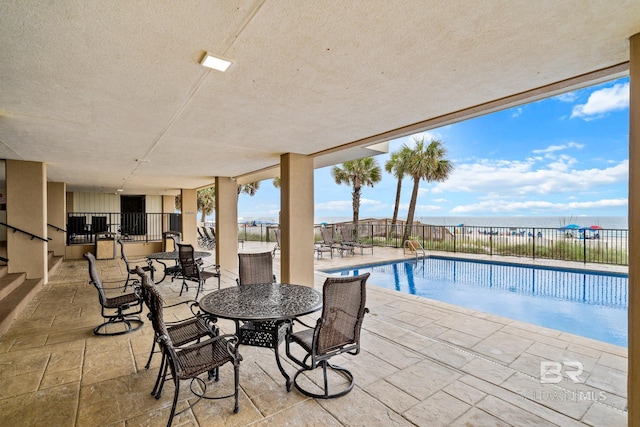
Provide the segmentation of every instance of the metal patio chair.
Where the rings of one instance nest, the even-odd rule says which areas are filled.
[[[332,357],[343,354],[357,355],[360,350],[360,332],[365,313],[369,311],[365,306],[366,302],[366,281],[369,276],[369,272],[360,276],[344,277],[330,277],[326,279],[323,288],[323,305],[322,314],[314,328],[308,328],[298,332],[288,331],[286,338],[286,354],[290,359],[301,367],[293,377],[293,383],[297,390],[310,397],[326,399],[340,397],[350,392],[353,387],[354,379],[353,375],[348,369],[328,363]],[[304,388],[297,381],[299,375],[313,370],[322,367],[323,379],[322,384],[318,385],[323,393],[315,393]],[[348,383],[340,391],[331,392],[328,377],[328,369],[340,375]],[[302,361],[291,353],[291,345],[295,343],[300,346],[306,353]]]
[[[190,389],[198,398],[195,403],[188,403],[187,407],[180,413],[196,404],[201,399],[219,399],[234,397],[235,401],[233,412],[237,413],[239,409],[239,368],[242,358],[238,352],[237,338],[234,334],[219,335],[198,343],[182,346],[178,346],[171,338],[170,330],[163,317],[164,301],[153,282],[146,273],[140,271],[145,297],[149,306],[149,317],[152,323],[157,340],[163,354],[163,360],[152,394],[156,399],[160,399],[164,383],[168,380],[173,380],[174,386],[174,398],[167,425],[171,426],[176,410],[180,388],[180,380],[191,380]],[[208,372],[208,380],[217,382],[219,378],[219,368],[228,363],[233,364],[234,374],[234,390],[232,394],[215,396],[207,396],[207,381],[199,376]],[[202,388],[202,392],[194,389],[195,382]],[[169,370],[172,377],[166,378]]]
[[[138,330],[144,323],[139,316],[143,308],[143,299],[138,280],[133,285],[133,291],[129,293],[118,292],[117,296],[109,297],[105,291],[114,290],[121,290],[126,291],[126,285],[111,287],[105,287],[104,283],[115,283],[117,282],[104,282],[99,278],[95,257],[92,253],[88,252],[83,255],[88,262],[88,267],[90,282],[97,288],[101,310],[101,314],[107,321],[93,329],[94,334],[99,335],[119,335],[124,334]],[[127,329],[117,330],[111,333],[109,330],[112,325],[125,325]],[[123,283],[119,280],[117,283]]]
[[[120,246],[121,259],[124,261],[127,273],[126,281],[124,286],[125,290],[130,285],[130,281],[137,281],[137,279],[132,278],[132,275],[136,274],[136,265],[132,265],[127,256],[124,247],[124,243],[121,238],[118,238],[117,241]],[[144,260],[140,259],[139,261],[145,264],[141,267],[144,271],[149,272],[153,275],[155,269],[148,260]]]
[[[197,300],[199,294],[207,280],[211,278],[217,278],[218,282],[218,289],[220,289],[221,274],[219,269],[220,265],[211,265],[216,271],[204,271],[202,259],[195,259],[194,253],[195,253],[193,245],[189,244],[182,244],[178,243],[179,261],[182,278],[182,284],[180,294],[181,297],[182,292],[189,289],[187,281],[192,281],[197,283],[197,287],[195,299]]]
[[[182,346],[189,343],[196,342],[217,336],[219,332],[217,327],[210,318],[198,310],[198,302],[194,300],[187,300],[175,304],[162,306],[164,310],[182,306],[187,306],[190,310],[193,316],[175,321],[165,322],[167,328],[168,336],[175,346]],[[154,338],[151,350],[145,369],[149,369],[155,349],[156,343],[160,337],[156,334]],[[142,293],[146,305],[150,312],[152,308],[148,293],[143,286]],[[136,272],[142,281],[146,275],[146,272],[137,266]],[[148,286],[155,287],[155,283],[151,280],[147,280]],[[165,360],[164,355],[161,364],[161,370]]]

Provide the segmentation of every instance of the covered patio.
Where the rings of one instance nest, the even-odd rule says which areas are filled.
[[[362,352],[354,357],[340,357],[340,363],[355,372],[356,386],[348,396],[328,401],[309,399],[295,390],[287,393],[270,349],[242,346],[240,413],[233,414],[232,400],[202,401],[173,420],[175,425],[213,426],[320,425],[380,426],[493,425],[627,426],[627,349],[573,335],[385,289],[368,284],[367,305],[372,312],[364,318]],[[6,334],[0,338],[0,411],[4,425],[117,426],[163,425],[167,419],[173,392],[172,384],[167,385],[160,401],[150,396],[160,359],[156,354],[151,369],[144,370],[154,333],[148,321],[140,331],[117,337],[94,337],[91,329],[101,322],[96,289],[88,283],[87,262],[76,260],[65,261]],[[318,269],[404,258],[401,249],[381,248],[372,255],[315,260],[315,288],[320,288],[326,276]],[[576,384],[566,378],[559,384],[540,384],[540,361],[579,361],[584,364],[583,383]],[[121,260],[100,260],[98,266],[105,281],[127,277]],[[179,282],[158,285],[169,302],[178,300]],[[222,287],[235,286],[236,271],[223,270]],[[273,246],[247,241],[244,251],[270,250]],[[232,376],[230,369],[221,371],[220,387],[229,387]],[[184,382],[179,409],[187,408],[184,399],[195,400]],[[233,331],[232,322],[220,321],[224,331]],[[286,371],[293,373],[293,365],[285,363]],[[275,255],[276,272],[280,255]],[[217,287],[214,280],[206,289]]]

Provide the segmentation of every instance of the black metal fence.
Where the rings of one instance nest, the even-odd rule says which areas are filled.
[[[83,244],[95,242],[96,237],[118,235],[123,239],[130,241],[161,241],[164,231],[181,230],[181,214],[145,213],[100,213],[70,212],[67,216],[67,244]]]
[[[419,242],[426,251],[437,251],[561,260],[618,265],[628,265],[628,229],[579,229],[467,226],[441,226],[422,224],[413,224],[410,231],[410,238]],[[164,231],[181,230],[181,214],[101,213],[76,213],[68,213],[67,234],[69,244],[92,242],[96,234],[108,232],[118,233],[125,239],[133,241],[160,241]],[[403,248],[403,235],[406,225],[390,225],[386,223],[367,222],[358,225],[356,236],[359,241],[377,246]],[[275,235],[278,225],[262,223],[251,224],[241,223],[238,227],[238,239],[246,241],[275,242]],[[322,241],[321,228],[330,228],[336,241],[343,240],[341,229],[349,223],[315,225],[315,242]]]
[[[620,265],[628,265],[628,229],[607,229],[593,228],[574,229],[552,228],[461,226],[440,226],[421,224],[415,224],[411,226],[410,239],[418,241],[425,250],[477,254],[525,257],[536,259],[549,259]],[[362,242],[382,246],[402,248],[405,226],[372,223],[359,224],[357,235]],[[345,224],[327,224],[316,227],[316,241],[322,241],[320,228],[324,227],[333,229],[334,239],[339,241],[342,237],[340,231]]]

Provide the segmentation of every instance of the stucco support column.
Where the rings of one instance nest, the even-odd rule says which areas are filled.
[[[281,156],[281,281],[285,283],[299,284],[310,286],[314,286],[314,257],[313,248],[314,240],[313,236],[314,228],[314,181],[313,158],[304,155],[288,153]]]
[[[192,244],[197,249],[197,190],[181,189],[181,203],[182,239],[184,243]]]
[[[629,204],[628,220],[629,226],[629,278],[628,282],[629,294],[628,317],[628,426],[640,425],[640,33],[630,37],[630,72],[629,145],[629,184],[628,188]]]
[[[7,224],[44,238],[47,236],[47,196],[46,163],[10,160],[6,160],[7,206]],[[7,234],[7,255],[9,259],[8,268],[9,273],[26,272],[27,279],[38,278],[44,278],[44,283],[48,283],[47,249],[49,245],[45,241],[31,237],[19,232],[14,233],[8,229]]]
[[[58,182],[47,182],[47,223],[64,230],[66,226],[66,184]],[[66,234],[54,228],[47,226],[47,235],[52,239],[48,244],[48,250],[53,252],[55,256],[65,256]]]
[[[216,263],[224,269],[236,271],[238,266],[238,219],[237,208],[238,200],[237,185],[235,181],[228,177],[216,177],[215,182],[215,214],[216,248],[215,246]]]
[[[173,214],[175,211],[175,196],[171,195],[163,195],[162,198],[162,206],[163,220],[162,227],[163,231],[167,231],[171,229],[170,219],[168,214]],[[177,231],[179,230],[174,230]]]

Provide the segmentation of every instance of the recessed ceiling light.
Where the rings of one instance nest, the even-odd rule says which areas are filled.
[[[115,191],[119,192],[123,192],[123,189],[118,189]]]
[[[201,61],[200,64],[206,67],[214,69],[223,72],[227,70],[232,63],[231,61],[214,56],[208,53],[207,52]]]

